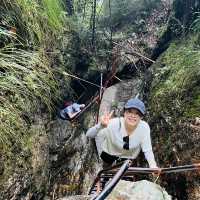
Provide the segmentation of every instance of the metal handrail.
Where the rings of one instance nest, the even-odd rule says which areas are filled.
[[[106,177],[110,178],[114,177],[113,178],[111,181],[103,190],[98,196],[92,199],[93,200],[103,200],[112,190],[118,182],[122,176],[133,176],[134,173],[141,174],[148,174],[157,173],[158,175],[163,174],[173,173],[190,171],[195,170],[200,170],[200,163],[195,163],[195,164],[179,166],[164,168],[148,168],[134,167],[130,167],[133,161],[134,160],[128,160],[121,166],[121,165],[121,163],[118,164],[113,166],[106,169],[101,170],[98,174],[90,190],[89,194],[91,194],[92,190],[92,189],[95,185],[100,179],[101,178],[106,178]],[[120,166],[122,167],[120,168],[118,167]]]
[[[112,179],[106,186],[100,194],[96,197],[92,198],[92,200],[103,200],[108,196],[119,181],[123,175],[128,169],[131,166],[132,162],[131,160],[128,160],[124,162],[124,163],[119,170],[114,176]]]
[[[110,170],[113,170],[117,168],[117,172],[119,170],[119,166],[120,168],[124,162],[120,162],[112,166],[106,168],[99,171],[94,181],[93,182],[88,194],[90,195],[92,191],[92,190],[97,182],[99,181],[102,174]],[[130,161],[133,162],[133,161],[134,160]]]
[[[135,167],[131,167],[128,169],[124,175],[132,175],[132,173],[138,173],[147,174],[159,172],[161,174],[172,173],[176,172],[180,172],[196,170],[200,170],[200,163],[196,163],[198,164],[195,164],[179,166],[164,168],[147,168]],[[104,171],[104,174],[114,174],[116,173],[118,169],[114,169],[110,170]]]

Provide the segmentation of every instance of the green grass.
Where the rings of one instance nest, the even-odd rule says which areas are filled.
[[[21,135],[27,132],[28,127],[22,115],[26,112],[28,117],[35,112],[39,106],[37,105],[45,105],[50,111],[53,107],[52,101],[57,97],[58,88],[57,83],[54,78],[53,74],[50,70],[48,61],[37,52],[26,51],[13,48],[4,48],[0,50],[0,67],[1,71],[0,78],[0,103],[1,101],[0,108],[0,145],[8,145],[11,138],[17,138],[20,140]]]
[[[13,141],[23,142],[23,137],[29,133],[29,125],[27,121],[30,121],[36,111],[41,108],[47,108],[50,112],[53,108],[53,101],[59,97],[58,83],[55,81],[53,69],[50,67],[53,61],[52,57],[46,54],[46,49],[52,51],[59,46],[58,40],[62,37],[63,31],[66,27],[65,23],[66,19],[63,6],[61,0],[8,0],[4,0],[1,4],[1,13],[3,17],[5,26],[0,28],[0,39],[3,44],[0,50],[0,146],[6,148],[14,143]],[[16,33],[10,32],[12,26],[16,31]]]
[[[65,12],[64,14],[63,8],[62,1],[58,0],[42,0],[43,10],[43,14],[45,18],[47,18],[48,23],[50,27],[55,30],[59,30],[58,31],[63,29],[64,22],[65,16]]]
[[[154,110],[158,113],[164,113],[167,115],[171,115],[171,117],[175,117],[176,119],[185,117],[190,118],[196,117],[200,115],[199,104],[199,97],[200,65],[200,51],[196,48],[196,44],[197,36],[191,36],[182,41],[177,41],[171,44],[167,51],[162,55],[156,65],[160,66],[159,65],[159,61],[162,66],[156,70],[156,75],[154,81],[152,85],[152,93],[151,98],[154,105]]]
[[[9,0],[5,0],[3,4],[4,4],[4,9],[3,16],[4,14],[4,19],[9,26],[11,25],[16,27],[18,35],[23,42],[23,43],[37,47],[42,44],[47,46],[47,39],[49,43],[58,38],[65,28],[65,24],[66,18],[63,6],[61,0],[44,0],[40,1],[34,0],[15,0],[13,1]]]

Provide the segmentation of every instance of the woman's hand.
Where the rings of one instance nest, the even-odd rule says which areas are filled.
[[[102,117],[101,115],[100,122],[103,127],[107,127],[107,126],[109,122],[112,117],[112,115],[114,111],[113,110],[109,113],[110,112],[106,112]]]
[[[152,174],[154,178],[154,182],[155,184],[158,179],[162,171],[162,169],[158,167],[153,168],[157,170],[156,171],[152,173]]]

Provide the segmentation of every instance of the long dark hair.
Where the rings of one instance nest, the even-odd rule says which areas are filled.
[[[64,101],[64,107],[68,107],[68,106],[72,105],[72,101]]]

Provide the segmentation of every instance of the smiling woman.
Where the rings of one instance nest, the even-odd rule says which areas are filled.
[[[107,167],[113,164],[119,160],[130,159],[134,159],[138,156],[140,151],[142,150],[148,163],[151,168],[157,168],[157,165],[155,161],[151,143],[150,130],[149,126],[146,122],[141,119],[145,113],[145,106],[143,102],[137,98],[128,100],[124,107],[124,117],[117,118],[111,119],[112,113],[105,114],[101,118],[100,123],[89,129],[86,134],[88,137],[92,137],[96,139],[97,148],[100,156],[103,161],[103,167]]]
[[[128,136],[134,133],[134,131],[137,127],[139,123],[141,118],[142,118],[145,113],[145,106],[143,102],[136,98],[134,99],[130,99],[126,104],[124,108],[124,123]]]

